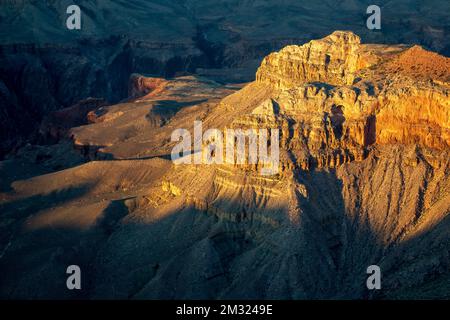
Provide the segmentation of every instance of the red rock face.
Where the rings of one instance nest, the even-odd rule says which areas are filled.
[[[313,41],[302,46],[290,46],[265,58],[257,72],[257,82],[268,86],[273,90],[271,96],[279,105],[280,113],[292,118],[299,127],[301,140],[307,141],[307,155],[302,162],[312,157],[319,166],[333,166],[365,157],[367,148],[374,144],[380,145],[393,143],[414,144],[446,151],[450,145],[450,88],[448,80],[450,76],[450,59],[416,46],[412,48],[390,47],[381,49],[375,45],[362,45],[358,37],[350,33],[336,32],[321,40]],[[332,119],[336,117],[332,111],[339,107],[339,125]]]
[[[168,81],[162,78],[145,77],[137,74],[133,74],[130,78],[129,90],[128,94],[130,98],[150,98],[159,94],[163,91],[168,82]]]
[[[428,51],[417,45],[411,48],[406,50],[387,63],[387,71],[390,73],[396,73],[410,77],[414,79],[434,80],[435,81],[450,82],[450,58],[445,57],[434,52]]]

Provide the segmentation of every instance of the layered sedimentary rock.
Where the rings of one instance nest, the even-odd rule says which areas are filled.
[[[0,297],[128,298],[202,299],[215,298],[321,299],[334,298],[448,298],[450,273],[449,250],[450,168],[448,59],[416,47],[361,44],[357,36],[348,32],[337,32],[325,38],[300,46],[291,46],[266,58],[259,68],[257,80],[244,86],[225,86],[202,78],[184,77],[164,82],[164,89],[156,90],[159,79],[134,77],[136,95],[124,103],[98,108],[91,113],[91,124],[71,129],[74,144],[90,162],[57,172],[16,179],[9,173],[18,160],[13,159],[0,163],[0,172],[9,179],[1,185],[0,271],[8,275],[0,288]],[[177,129],[186,129],[194,140],[194,121],[201,121],[204,133],[209,129],[279,129],[280,170],[274,175],[261,175],[260,164],[175,164],[169,160],[174,144],[170,135]],[[66,291],[65,266],[76,263],[83,268],[88,286],[82,293]],[[376,264],[382,269],[382,291],[369,291],[366,285],[367,267]],[[202,150],[189,150],[206,153],[209,145],[204,142]],[[56,160],[50,158],[37,165],[45,165]],[[417,71],[413,67],[418,51]]]
[[[281,3],[240,0],[215,2],[207,2],[203,0],[173,1],[163,3],[159,0],[136,0],[136,5],[130,7],[126,2],[84,3],[82,12],[86,14],[82,32],[72,32],[65,27],[67,17],[65,4],[53,1],[0,1],[0,82],[4,83],[7,90],[0,84],[0,157],[26,142],[46,115],[58,109],[66,108],[88,97],[98,97],[114,103],[126,98],[128,76],[135,72],[171,77],[184,72],[201,74],[223,82],[240,82],[254,79],[255,71],[262,58],[271,52],[290,44],[302,43],[344,27],[355,31],[368,41],[379,43],[419,43],[448,56],[450,52],[450,41],[447,35],[449,4],[447,0],[417,1],[411,6],[407,0],[396,1],[380,0],[377,5],[386,8],[389,19],[383,20],[383,27],[390,32],[375,32],[368,30],[361,19],[368,5],[361,1],[334,2],[310,0],[306,1],[286,0]],[[21,140],[12,139],[20,135]]]
[[[367,148],[375,143],[379,145],[392,143],[415,144],[440,149],[447,149],[450,145],[449,135],[450,107],[450,89],[448,81],[449,67],[449,59],[416,47],[400,49],[400,53],[383,56],[388,49],[381,50],[376,46],[362,45],[356,35],[346,32],[336,32],[321,40],[313,41],[302,46],[290,46],[265,58],[257,72],[256,82],[272,88],[271,97],[279,110],[280,116],[286,118],[294,129],[287,133],[284,140],[302,147],[298,148],[286,146],[288,150],[295,149],[308,150],[307,155],[297,161],[306,166],[305,161],[312,160],[319,166],[334,166],[356,159],[362,160],[367,153]],[[395,71],[394,65],[399,66]],[[410,70],[418,69],[415,73]]]
[[[364,66],[364,62],[360,56],[360,38],[352,33],[339,31],[321,40],[314,40],[302,46],[288,46],[277,52],[268,55],[263,61],[256,75],[256,80],[260,82],[267,83],[277,88],[282,89],[292,87],[307,82],[325,82],[333,85],[348,84],[352,84],[354,79],[355,72]]]

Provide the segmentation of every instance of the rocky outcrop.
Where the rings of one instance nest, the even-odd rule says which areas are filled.
[[[442,150],[449,147],[449,85],[444,80],[450,71],[445,67],[449,59],[416,47],[411,48],[400,46],[386,47],[360,43],[359,37],[350,32],[339,31],[321,40],[316,40],[302,46],[290,46],[267,57],[258,69],[257,80],[222,101],[209,115],[196,118],[205,120],[205,126],[224,128],[280,128],[281,155],[284,168],[298,167],[304,169],[328,167],[334,168],[349,162],[366,158],[372,146],[396,143],[411,144]],[[141,95],[138,101],[157,100],[169,96],[177,97],[177,82],[135,75],[131,82],[134,94]],[[178,109],[173,103],[165,102],[153,108],[147,117],[153,127],[160,127],[164,133],[164,125]],[[98,109],[92,116],[92,122],[115,121],[123,123],[125,108]],[[418,56],[421,78],[412,73],[413,55],[419,50]],[[193,123],[186,123],[179,115],[173,125],[192,129]],[[105,145],[114,153],[114,144],[102,138],[96,145]],[[147,150],[136,150],[136,145],[131,146],[138,154],[152,154]],[[402,68],[394,72],[394,64],[399,61]],[[191,82],[199,92],[198,79]],[[77,130],[76,138],[83,136],[83,130]],[[214,91],[215,83],[205,84]],[[329,65],[324,65],[329,56]],[[200,89],[205,93],[210,89]],[[89,141],[93,135],[89,133]],[[123,133],[129,135],[129,131]]]
[[[148,95],[153,96],[160,94],[164,89],[165,85],[169,82],[162,78],[155,78],[147,77],[137,74],[133,74],[130,78],[129,88],[128,93],[128,98],[137,98]]]
[[[168,80],[159,91],[159,79],[136,77],[134,92],[141,97],[119,104],[101,107],[90,113],[90,124],[70,129],[75,145],[91,162],[29,179],[30,172],[17,178],[10,172],[20,158],[0,163],[0,174],[8,178],[1,183],[0,204],[0,273],[9,274],[0,288],[0,296],[10,298],[80,298],[80,293],[67,291],[64,277],[55,277],[69,264],[76,263],[82,266],[89,287],[82,293],[84,298],[210,299],[297,299],[448,298],[450,189],[448,128],[449,112],[448,70],[440,68],[447,59],[416,48],[361,44],[356,36],[347,32],[335,32],[333,36],[271,55],[260,67],[257,80],[244,86],[229,86],[193,76]],[[174,164],[169,158],[176,141],[170,141],[175,129],[185,129],[193,136],[193,123],[202,120],[203,129],[279,129],[280,161],[278,174],[266,176],[260,174],[260,163],[226,164]],[[382,269],[382,291],[369,291],[366,285],[367,267],[376,264]],[[418,50],[428,59],[419,56],[420,78],[409,64]],[[48,159],[50,148],[42,161],[56,166],[59,157]],[[209,144],[203,143],[203,150],[189,150],[207,154]],[[404,61],[402,68],[395,72],[395,61]],[[35,154],[31,148],[25,157]],[[339,62],[348,65],[344,71]]]
[[[284,146],[288,150],[299,150],[296,161],[303,169],[313,165],[334,167],[353,160],[362,160],[367,156],[369,147],[375,143],[379,145],[395,143],[420,145],[445,151],[449,147],[450,89],[448,78],[450,76],[449,59],[417,47],[400,49],[397,53],[386,56],[387,48],[380,52],[376,46],[362,45],[359,38],[352,33],[338,31],[323,39],[310,42],[302,46],[289,46],[265,58],[257,72],[257,82],[272,89],[271,98],[277,105],[279,116],[286,119],[291,129],[283,132],[286,136],[280,140],[290,143]],[[257,113],[263,113],[260,106]]]
[[[434,83],[421,83],[411,79],[391,86],[384,91],[379,97],[379,106],[376,112],[376,140],[378,144],[402,143],[403,144],[416,144],[440,150],[447,150],[450,146],[450,87],[449,83],[438,84]],[[446,74],[450,73],[449,68]]]
[[[450,52],[450,41],[446,31],[447,5],[445,0],[434,2],[418,2],[416,6],[404,5],[402,1],[389,4],[391,11],[399,13],[382,23],[388,33],[373,32],[367,29],[361,19],[348,19],[361,16],[367,9],[366,3],[350,1],[331,5],[327,2],[286,0],[282,3],[270,2],[263,3],[239,0],[231,6],[227,3],[206,3],[202,0],[168,2],[136,0],[136,6],[128,6],[125,2],[111,3],[100,6],[95,2],[85,4],[84,8],[88,17],[83,32],[71,32],[64,27],[65,8],[54,1],[33,2],[19,1],[1,1],[0,6],[0,81],[4,82],[11,94],[19,99],[8,103],[7,114],[3,111],[6,107],[0,102],[1,114],[0,156],[25,143],[39,126],[42,119],[50,113],[59,109],[66,108],[88,97],[97,97],[115,103],[127,97],[127,81],[132,73],[150,74],[161,77],[171,77],[185,73],[194,73],[218,80],[222,83],[252,81],[261,59],[270,53],[291,44],[303,43],[342,27],[341,21],[345,21],[345,27],[356,32],[369,42],[380,43],[419,43],[448,56]],[[312,45],[311,69],[306,67],[305,76],[312,77],[316,69],[323,72],[328,58]],[[337,73],[335,81],[350,81],[350,76],[339,80],[339,71],[345,71],[336,60],[331,68]],[[347,66],[353,68],[355,63],[335,52]],[[115,19],[108,17],[113,11]],[[324,48],[331,49],[323,42]]]
[[[300,46],[292,45],[284,48],[278,52],[273,53],[264,58],[256,74],[256,81],[268,84],[273,87],[279,89],[288,89],[302,84],[308,82],[324,82],[333,85],[349,85],[353,83],[355,76],[355,72],[365,66],[365,62],[361,56],[360,49],[360,38],[351,32],[337,31],[325,38],[320,40],[314,40],[304,45]]]

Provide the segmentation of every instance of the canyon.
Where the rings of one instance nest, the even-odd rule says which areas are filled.
[[[122,1],[80,1],[83,25],[80,31],[68,30],[66,26],[66,9],[73,2],[66,0],[59,1],[44,0],[40,1],[1,1],[0,6],[0,160],[29,143],[44,143],[39,134],[39,128],[44,118],[55,111],[68,108],[89,97],[103,99],[111,105],[128,98],[127,85],[130,74],[135,73],[168,78],[183,75],[202,75],[223,84],[253,81],[258,67],[263,57],[290,44],[297,44],[324,37],[336,30],[351,30],[359,35],[368,43],[391,44],[401,43],[418,44],[444,55],[450,56],[449,23],[450,4],[445,0],[422,1],[418,0],[381,0],[376,3],[383,9],[383,27],[378,33],[367,30],[365,21],[368,2],[363,0],[337,2],[333,0],[315,1],[284,0],[276,3],[256,0],[222,0],[209,3],[201,0],[134,0],[132,5]]]
[[[240,84],[222,83],[200,75],[181,75],[170,79],[134,74],[125,86],[127,97],[115,105],[91,98],[50,115],[40,126],[41,135],[52,138],[53,144],[25,145],[13,156],[0,162],[0,274],[5,275],[0,286],[0,297],[34,299],[358,299],[446,299],[450,292],[450,59],[419,46],[365,43],[352,31],[335,31],[324,37],[299,45],[289,45],[267,55],[256,69],[254,81]],[[176,142],[170,140],[173,131],[184,127],[193,136],[192,123],[201,120],[204,129],[262,129],[279,128],[280,161],[278,174],[260,175],[260,163],[228,164],[175,164],[169,159]],[[65,286],[65,269],[72,264],[80,266],[83,276],[83,291],[68,291]],[[382,270],[382,289],[371,291],[366,288],[367,268],[377,264]],[[68,119],[67,125],[61,126],[61,119]]]

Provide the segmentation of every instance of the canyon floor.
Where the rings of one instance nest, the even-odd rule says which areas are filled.
[[[0,163],[0,297],[32,299],[257,299],[449,299],[450,290],[450,59],[417,46],[365,44],[352,32],[337,31],[322,39],[309,42],[301,46],[290,45],[265,57],[257,71],[255,82],[227,85],[199,76],[184,76],[166,79],[134,75],[130,78],[129,98],[111,106],[99,99],[89,99],[45,117],[39,132],[47,144],[26,146]],[[205,130],[213,128],[276,128],[280,130],[280,163],[278,174],[267,176],[259,174],[263,164],[174,164],[169,157],[176,142],[171,141],[171,133],[180,127],[192,132],[195,120],[201,120]],[[82,269],[82,291],[69,291],[66,286],[66,267],[75,264]],[[370,264],[380,266],[382,273],[382,290],[367,290],[367,268]]]

